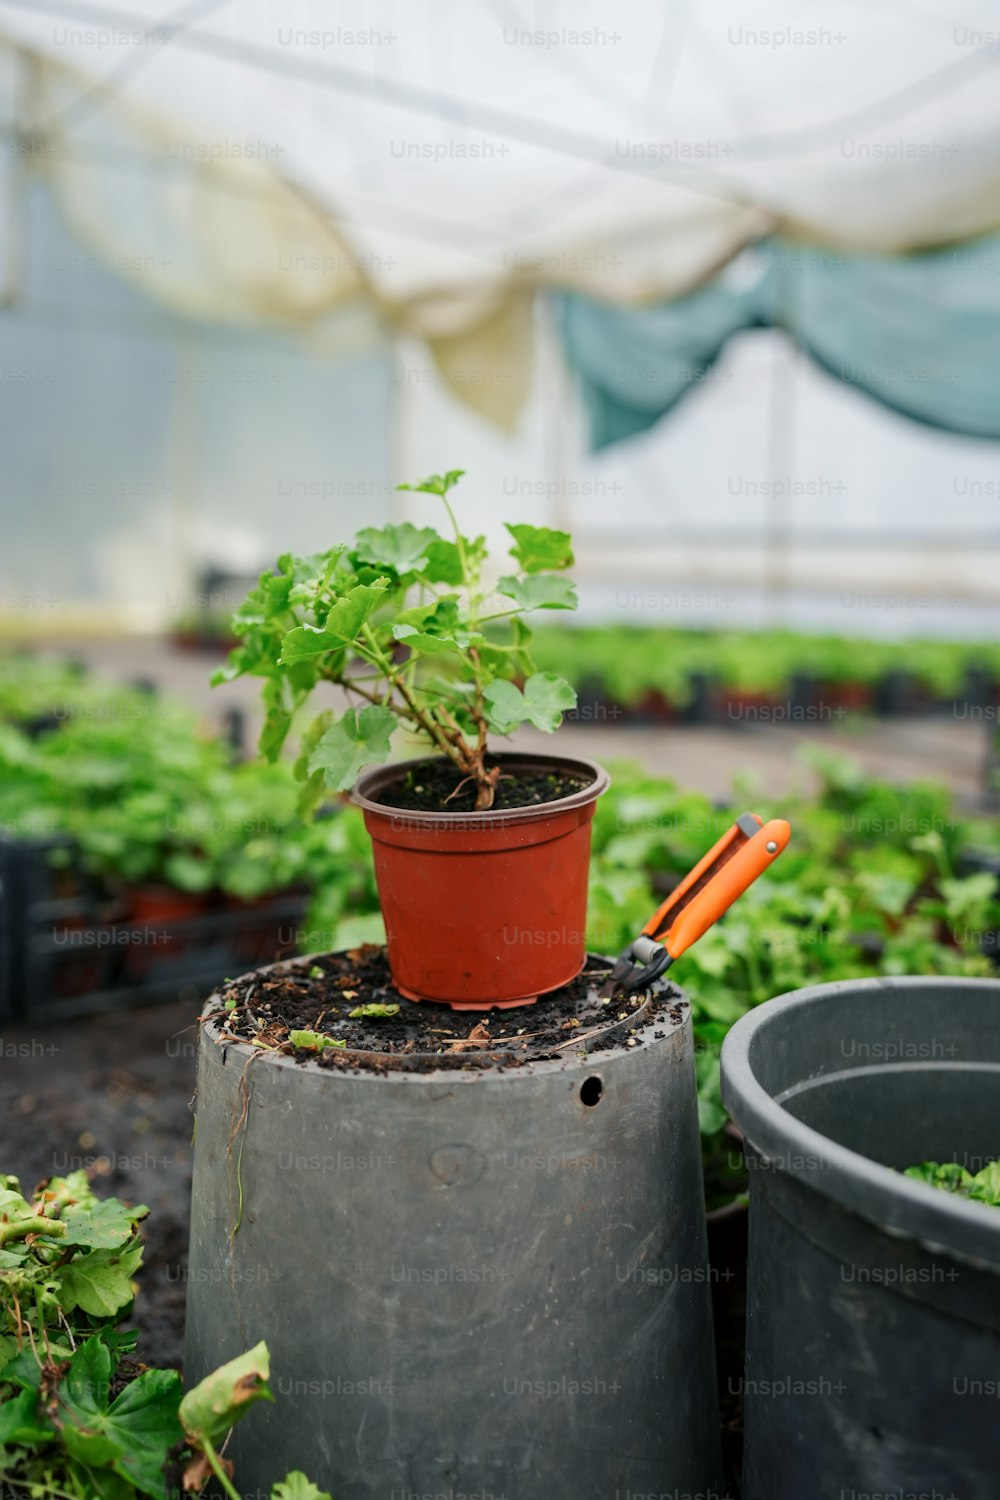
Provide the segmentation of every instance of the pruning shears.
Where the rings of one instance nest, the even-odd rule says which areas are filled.
[[[687,874],[645,925],[641,934],[625,948],[599,991],[607,999],[619,988],[629,992],[650,986],[694,943],[773,862],[789,843],[791,832],[789,822],[777,818],[764,823],[757,814],[747,813],[740,815],[723,836]]]

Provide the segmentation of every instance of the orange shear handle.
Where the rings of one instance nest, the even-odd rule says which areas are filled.
[[[737,822],[732,824],[717,842],[693,867],[674,889],[649,920],[642,930],[644,935],[661,942],[680,911],[698,892],[693,888],[706,885],[718,869],[732,859],[736,852],[750,840]],[[747,814],[744,821],[749,818],[760,829],[763,820],[756,814]]]
[[[671,958],[676,959],[701,937],[704,933],[769,866],[788,844],[791,832],[789,823],[781,818],[766,823],[729,858],[725,861],[720,870],[683,908],[663,941]]]

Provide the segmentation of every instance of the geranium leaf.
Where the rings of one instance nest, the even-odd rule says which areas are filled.
[[[187,1436],[197,1447],[206,1441],[217,1446],[251,1405],[258,1400],[274,1400],[267,1382],[269,1373],[269,1355],[266,1343],[262,1341],[252,1349],[217,1369],[184,1395],[179,1408],[180,1421]]]
[[[553,609],[576,609],[578,604],[575,586],[571,580],[548,573],[536,573],[523,578],[507,575],[500,578],[497,587],[501,593],[511,598],[525,610],[546,608]]]
[[[326,729],[309,758],[308,768],[311,775],[321,770],[327,787],[334,790],[349,790],[366,765],[384,762],[391,750],[391,737],[398,721],[390,709],[380,705],[373,705],[359,710],[351,709]]]
[[[365,623],[383,601],[383,597],[389,585],[387,579],[379,578],[370,584],[358,585],[336,602],[330,610],[322,628],[310,624],[297,627],[286,634],[283,639],[280,659],[282,664],[289,665],[331,650],[337,650],[354,640]]]
[[[286,1476],[285,1480],[275,1485],[272,1491],[272,1500],[331,1500],[329,1493],[318,1489],[301,1471],[293,1471]]]
[[[61,1216],[67,1232],[60,1240],[60,1244],[109,1249],[117,1248],[131,1238],[136,1222],[148,1214],[148,1208],[142,1204],[132,1209],[114,1198],[96,1201],[92,1207],[73,1205],[66,1208]]]
[[[530,574],[549,569],[562,569],[572,565],[574,561],[570,534],[563,531],[526,524],[506,524],[506,528],[515,540],[515,546],[509,550],[524,571]]]
[[[93,1317],[113,1317],[133,1300],[131,1278],[142,1259],[142,1243],[137,1242],[120,1250],[96,1250],[74,1260],[58,1272],[61,1289],[61,1301],[65,1310],[70,1311],[78,1307]]]
[[[558,728],[565,712],[575,707],[577,700],[576,692],[565,680],[552,673],[536,673],[526,681],[523,692],[526,718],[538,728],[550,733]]]
[[[342,1039],[336,1039],[309,1029],[294,1029],[289,1032],[289,1041],[293,1047],[306,1050],[321,1051],[329,1047],[344,1047],[347,1043]]]
[[[429,548],[442,540],[433,528],[418,528],[408,521],[397,525],[388,525],[382,528],[366,528],[358,532],[355,540],[354,551],[358,558],[380,567],[387,567],[401,575],[423,570],[427,566]]]
[[[489,725],[499,733],[507,734],[524,722],[527,716],[523,694],[515,684],[505,680],[498,680],[486,686],[483,695]]]

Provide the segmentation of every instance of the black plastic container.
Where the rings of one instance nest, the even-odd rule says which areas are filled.
[[[998,1395],[1000,1388],[1000,1210],[954,1196],[900,1175],[900,1169],[929,1160],[958,1161],[973,1171],[1000,1155],[1000,981],[902,977],[823,985],[774,1000],[742,1017],[727,1037],[722,1054],[723,1095],[746,1139],[750,1178],[744,1500],[797,1500],[878,1493],[953,1496],[957,1500],[996,1500]]]
[[[501,1068],[487,1052],[470,1067],[433,1055],[362,1067],[348,1054],[336,1068],[268,1053],[225,1038],[218,1016],[201,1027],[185,1371],[190,1382],[261,1338],[268,1342],[276,1404],[256,1407],[235,1431],[228,1452],[245,1493],[264,1493],[289,1469],[300,1468],[339,1500],[385,1500],[391,1496],[505,1496],[509,1500],[610,1500],[630,1494],[722,1494],[703,1198],[689,1006],[679,991],[662,980],[657,989],[674,1003],[657,1017],[616,1019],[555,1057]]]

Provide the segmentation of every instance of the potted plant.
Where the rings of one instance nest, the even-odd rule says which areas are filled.
[[[351,543],[305,559],[285,554],[234,616],[234,627],[243,640],[215,681],[249,673],[263,677],[266,718],[259,747],[271,759],[279,755],[294,721],[321,683],[341,688],[346,706],[319,711],[303,734],[296,770],[303,784],[303,811],[311,811],[328,793],[352,790],[374,843],[376,872],[394,983],[404,996],[470,1006],[523,1003],[570,981],[582,969],[591,821],[596,800],[609,784],[607,773],[588,760],[493,752],[489,739],[528,724],[551,733],[576,701],[575,691],[557,674],[534,669],[527,616],[537,611],[576,608],[575,588],[564,572],[574,560],[568,533],[525,524],[510,525],[512,566],[490,587],[484,538],[464,536],[449,497],[462,472],[451,471],[410,487],[439,497],[450,521],[450,537],[410,523],[361,530]],[[387,760],[399,730],[411,731],[433,756],[366,772]]]
[[[261,748],[276,756],[314,689],[329,681],[346,695],[303,728],[297,759],[304,811],[353,786],[371,834],[389,942],[278,963],[228,983],[210,1000],[201,1025],[185,1373],[195,1380],[251,1337],[266,1339],[278,1367],[293,1370],[294,1419],[258,1407],[234,1436],[231,1454],[248,1483],[264,1490],[296,1460],[340,1500],[374,1500],[392,1490],[564,1500],[611,1493],[626,1480],[634,1490],[722,1491],[690,1005],[664,978],[644,992],[600,994],[610,961],[584,953],[585,901],[591,814],[608,778],[588,761],[495,754],[488,739],[525,721],[553,730],[574,694],[556,674],[535,672],[524,615],[574,605],[569,537],[542,527],[510,526],[515,567],[488,589],[483,541],[464,537],[451,510],[455,471],[419,486],[445,503],[453,534],[407,525],[362,530],[351,544],[309,559],[281,558],[236,616],[241,641],[228,672],[261,674],[267,710]],[[380,767],[398,729],[415,730],[437,754]],[[531,1010],[492,1008],[494,1001],[539,996]],[[447,1004],[406,1004],[407,993]]]

